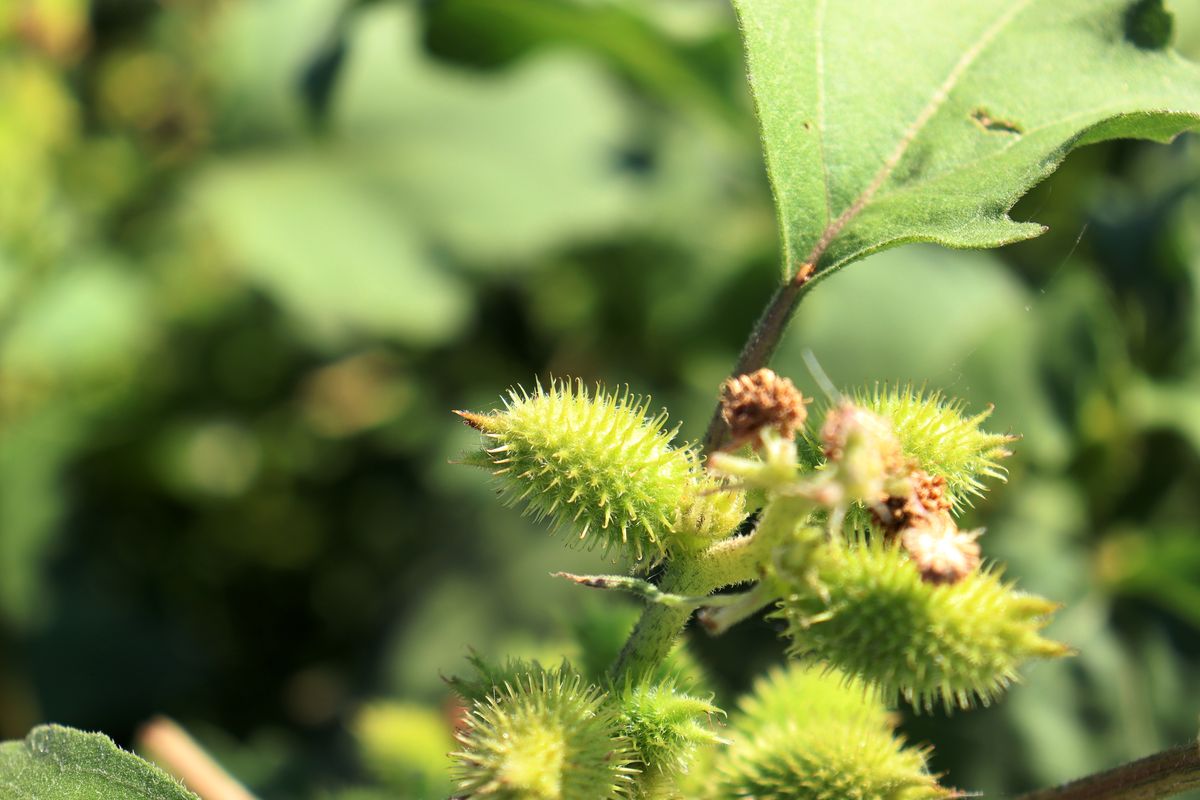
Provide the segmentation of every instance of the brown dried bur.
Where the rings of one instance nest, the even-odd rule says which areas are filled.
[[[791,380],[779,376],[770,369],[763,368],[754,372],[733,377],[723,383],[720,391],[722,419],[728,424],[732,440],[722,449],[733,450],[749,442],[756,450],[760,445],[759,433],[766,428],[774,428],[785,439],[794,439],[796,430],[804,425],[807,417],[806,404],[811,401],[804,398]]]
[[[902,495],[889,495],[872,509],[874,519],[889,540],[898,536],[926,582],[937,584],[954,584],[978,568],[980,563],[980,548],[976,541],[981,531],[960,532],[950,513],[952,503],[946,492],[946,481],[914,466],[908,474],[909,491]]]
[[[875,520],[889,538],[914,525],[917,520],[923,517],[949,511],[952,504],[946,493],[946,483],[943,477],[933,475],[919,468],[914,468],[908,473],[912,491],[906,495],[885,497],[883,502],[872,508],[872,513]]]
[[[954,584],[979,568],[981,551],[976,540],[982,531],[960,531],[947,510],[916,519],[915,524],[903,530],[900,535],[902,544],[911,557],[925,582],[936,584]]]

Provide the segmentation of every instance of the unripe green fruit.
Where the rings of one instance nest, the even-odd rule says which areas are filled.
[[[627,744],[615,734],[616,718],[604,705],[604,693],[597,687],[585,685],[580,677],[559,671],[537,671],[499,689],[490,696],[475,703],[458,738],[463,749],[453,754],[458,791],[463,797],[496,800],[611,800],[628,797],[633,772]]]
[[[1017,437],[983,431],[980,426],[992,413],[991,407],[974,416],[966,416],[962,401],[946,398],[938,392],[927,394],[911,385],[884,387],[876,386],[873,390],[856,393],[855,403],[890,421],[905,456],[916,461],[919,468],[945,479],[950,496],[956,504],[969,501],[970,496],[983,496],[985,478],[1004,480],[1006,472],[999,462],[1011,453],[1006,447]]]
[[[454,675],[444,679],[467,705],[483,701],[505,691],[506,687],[522,685],[530,675],[555,674],[561,677],[573,677],[576,673],[564,657],[554,670],[546,669],[539,661],[510,657],[502,661],[491,661],[473,651],[466,658],[472,669],[471,673]]]
[[[687,771],[699,747],[720,741],[713,729],[713,717],[724,713],[709,701],[678,691],[671,682],[634,685],[618,695],[619,730],[631,743],[644,778],[670,777]]]
[[[694,451],[669,445],[676,431],[664,429],[666,414],[649,417],[649,401],[629,394],[590,393],[578,382],[561,381],[544,388],[539,384],[533,394],[511,391],[504,411],[485,415],[461,413],[469,424],[481,430],[491,442],[485,446],[486,462],[503,481],[503,496],[508,503],[525,505],[526,513],[553,520],[554,529],[566,526],[575,531],[575,541],[589,548],[600,546],[606,555],[615,549],[635,559],[660,560],[668,550],[692,549],[735,529],[743,515],[741,494],[726,492],[700,469]]]
[[[794,587],[795,593],[784,598],[779,613],[787,620],[791,654],[820,660],[880,686],[889,693],[898,692],[916,708],[930,709],[939,699],[945,707],[968,707],[977,699],[986,704],[1017,677],[1017,667],[1027,659],[1060,657],[1071,653],[1067,647],[1039,635],[1057,604],[1016,591],[991,569],[972,572],[954,584],[927,584],[899,545],[875,541],[851,547],[828,547],[814,557],[817,579],[827,597],[807,585]]]
[[[926,752],[905,746],[893,732],[892,718],[874,694],[861,683],[834,671],[792,664],[786,671],[778,670],[757,683],[752,694],[744,699],[729,731],[734,743],[719,757],[717,799],[752,798],[759,800],[922,800],[953,797],[955,792],[940,787],[926,769]]]
[[[776,666],[755,681],[752,692],[741,698],[736,723],[739,731],[748,732],[808,717],[845,720],[863,728],[872,726],[889,731],[895,726],[895,715],[884,705],[877,687],[832,668],[793,661],[783,666]]]

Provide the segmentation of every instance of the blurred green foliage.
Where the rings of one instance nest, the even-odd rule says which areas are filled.
[[[586,591],[547,576],[552,570],[603,571],[595,556],[563,550],[532,524],[494,505],[484,476],[448,463],[475,439],[447,410],[494,407],[506,386],[553,373],[648,390],[698,437],[722,379],[777,276],[775,227],[731,12],[721,0],[178,0],[0,0],[0,738],[21,738],[41,720],[105,731],[127,745],[137,723],[158,711],[176,716],[262,797],[394,797],[407,713],[429,720],[449,698],[440,674],[461,670],[469,644],[493,655],[545,655],[587,608]],[[1048,236],[991,254],[907,248],[877,256],[826,281],[802,307],[775,366],[803,382],[802,349],[811,348],[838,385],[914,380],[996,409],[994,428],[1022,433],[1008,484],[975,513],[985,549],[1027,588],[1067,604],[1049,634],[1080,649],[1074,661],[1041,666],[992,710],[908,720],[910,739],[932,742],[948,783],[999,794],[1070,777],[1194,736],[1200,695],[1200,313],[1200,143],[1193,136],[1168,147],[1122,144],[1086,148],[1018,205],[1014,217],[1049,223]],[[761,621],[693,644],[723,703],[783,652],[774,629]],[[1176,1],[1178,46],[1200,59],[1200,7]]]

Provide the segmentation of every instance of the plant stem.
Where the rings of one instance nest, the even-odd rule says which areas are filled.
[[[1055,787],[1035,791],[1021,796],[1018,800],[1155,800],[1174,796],[1192,789],[1200,788],[1200,744],[1193,742],[1099,773]]]
[[[643,612],[613,667],[613,679],[618,685],[630,678],[635,679],[649,672],[669,654],[679,632],[687,622],[695,608],[650,604]],[[704,586],[695,562],[674,562],[668,566],[660,585],[661,591],[690,595],[707,593],[710,589]]]
[[[719,588],[760,579],[773,550],[786,540],[813,507],[807,497],[776,498],[765,510],[756,530],[748,536],[724,539],[693,556],[680,558],[668,564],[658,589],[666,593],[694,596],[706,595]],[[667,656],[695,607],[653,603],[644,610],[612,669],[613,679],[618,682],[646,674]]]
[[[765,555],[750,541],[758,536],[758,544],[762,543],[761,530],[751,536],[721,542],[701,554],[699,561],[691,559],[668,565],[660,585],[661,591],[686,595],[706,594],[724,586],[756,579],[758,563],[748,557],[753,549],[760,560]],[[749,335],[731,374],[735,376],[756,370],[766,365],[776,349],[813,274],[817,253],[810,263],[800,265],[792,276],[777,289]],[[679,632],[689,619],[694,609],[654,604],[645,610],[622,650],[613,668],[613,677],[618,680],[647,671],[668,655]],[[711,419],[702,443],[702,452],[711,452],[720,446],[727,431],[719,404]],[[742,569],[740,578],[737,569],[722,569],[716,565],[732,555]],[[748,562],[753,566],[747,574],[745,569]]]
[[[730,374],[734,376],[755,371],[767,364],[777,347],[813,273],[811,265],[804,265],[785,283],[778,288],[753,328]],[[702,443],[702,452],[711,452],[721,445],[727,431],[718,406],[711,419]]]

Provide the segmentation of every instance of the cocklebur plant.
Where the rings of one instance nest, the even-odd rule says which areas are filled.
[[[956,247],[994,247],[1040,234],[1042,227],[1008,218],[1012,204],[1077,146],[1123,136],[1165,141],[1200,124],[1200,68],[1169,52],[1171,16],[1160,0],[991,0],[963,5],[949,18],[942,3],[878,3],[871,0],[735,0],[781,230],[783,276],[740,355],[701,444],[677,443],[649,402],[563,379],[512,392],[503,409],[462,415],[484,434],[483,448],[464,460],[490,469],[502,496],[630,567],[630,574],[564,576],[584,586],[633,594],[647,606],[605,676],[595,676],[600,707],[625,722],[608,727],[613,754],[634,753],[629,782],[556,795],[564,800],[616,797],[757,798],[761,800],[905,800],[961,796],[927,769],[928,749],[904,744],[887,704],[902,701],[921,713],[991,703],[1030,661],[1068,656],[1071,648],[1042,634],[1057,604],[1019,589],[984,553],[983,531],[962,528],[961,515],[1003,477],[1015,436],[986,428],[991,407],[975,411],[939,392],[902,384],[829,390],[827,403],[811,406],[788,379],[765,368],[801,298],[843,266],[885,248],[920,240]],[[689,701],[655,677],[692,615],[714,635],[761,611],[780,622],[792,664],[758,684],[722,728],[715,701],[685,687]],[[1146,783],[1136,767],[1040,794],[1036,797],[1164,797],[1197,783],[1200,753],[1186,752],[1160,781]],[[497,774],[461,785],[466,797],[515,796]],[[455,757],[474,764],[470,743]]]
[[[536,664],[494,687],[472,704],[458,737],[462,748],[453,754],[459,788],[469,795],[489,796],[504,800],[551,800],[570,797],[617,797],[625,795],[631,778],[633,752],[620,737],[613,736],[618,721],[600,688],[588,684],[567,666],[549,671]]]
[[[646,607],[621,647],[594,640],[572,661],[549,668],[530,660],[476,665],[476,674],[452,680],[465,708],[453,757],[456,796],[505,800],[604,800],[608,798],[903,800],[956,796],[928,767],[928,750],[901,740],[887,706],[901,700],[922,711],[990,702],[1010,685],[1029,661],[1067,656],[1070,649],[1042,635],[1056,604],[1021,591],[982,555],[987,538],[960,527],[961,513],[1001,477],[1012,436],[985,428],[988,413],[913,387],[859,388],[812,406],[781,376],[764,370],[802,298],[841,268],[886,248],[919,241],[960,248],[996,247],[1042,234],[1038,223],[1010,219],[1013,204],[1079,146],[1121,137],[1165,142],[1200,125],[1200,68],[1170,49],[1172,20],[1163,0],[905,0],[734,0],[779,224],[782,276],[720,393],[723,402],[698,447],[678,442],[651,401],[561,378],[511,392],[501,409],[461,416],[481,433],[481,447],[463,460],[490,470],[505,501],[550,524],[574,545],[598,549],[630,570],[618,575],[566,576],[584,586],[634,594]],[[81,796],[104,783],[105,797],[184,797],[185,792],[108,742],[41,728],[25,742],[0,746],[0,789],[35,797]],[[779,620],[792,662],[762,681],[725,716],[703,680],[681,681],[678,633],[693,616],[714,635],[761,611]],[[1200,750],[1192,746],[1029,798],[1153,798],[1200,786]],[[919,305],[920,286],[896,303]]]
[[[465,797],[672,797],[689,769],[711,772],[706,791],[714,797],[909,798],[953,796],[925,768],[924,750],[900,747],[884,704],[900,697],[918,709],[966,707],[995,698],[1027,660],[1065,656],[1069,649],[1040,636],[1055,604],[1004,584],[993,567],[980,565],[973,533],[959,532],[944,485],[984,490],[986,479],[999,477],[1009,437],[982,430],[986,415],[970,415],[941,396],[906,387],[870,395],[903,402],[836,401],[813,433],[805,432],[807,403],[790,381],[764,369],[731,379],[721,389],[723,418],[734,436],[730,446],[709,456],[704,469],[690,445],[673,445],[664,414],[650,415],[648,402],[559,381],[512,393],[506,407],[486,414],[458,412],[484,435],[482,450],[465,460],[491,469],[501,496],[522,498],[573,533],[610,535],[606,552],[634,568],[634,575],[566,576],[586,586],[635,593],[650,605],[609,674],[587,689],[595,719],[611,720],[589,730],[608,739],[612,760],[600,766],[630,781],[588,782],[592,794],[567,792],[571,761],[542,759],[538,781],[561,793],[540,796],[529,785],[527,751],[548,745],[545,727],[531,727],[522,692],[535,690],[543,716],[553,716],[542,684],[529,683],[541,667],[475,665],[481,678],[451,681],[475,710],[457,758]],[[725,733],[714,701],[654,675],[685,619],[697,608],[707,629],[717,633],[765,607],[785,621],[789,653],[803,663],[761,685]],[[667,577],[656,586],[637,575],[639,562],[661,558],[670,557]],[[819,443],[824,461],[812,466],[799,456],[796,439],[804,434]],[[653,514],[654,538],[614,534]],[[702,504],[726,511],[704,514],[705,530],[678,509]],[[745,510],[759,503],[753,529],[735,536]],[[710,594],[719,588],[748,583],[737,592]]]

